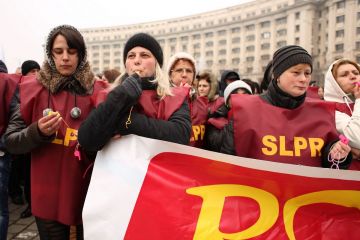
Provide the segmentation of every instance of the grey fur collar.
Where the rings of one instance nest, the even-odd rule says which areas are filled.
[[[67,82],[76,80],[77,82],[76,86],[71,90],[78,94],[87,94],[91,93],[93,87],[94,81],[94,75],[91,70],[88,61],[81,70],[77,70],[74,75],[67,77],[63,76],[56,71],[53,71],[47,61],[45,61],[42,68],[38,74],[38,79],[40,83],[52,93],[56,93],[61,90],[62,90],[62,86],[66,85]]]

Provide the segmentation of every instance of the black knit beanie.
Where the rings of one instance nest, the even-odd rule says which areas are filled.
[[[8,73],[8,72],[7,68],[5,64],[1,59],[0,61],[0,72],[4,73]]]
[[[40,66],[36,61],[32,60],[26,60],[28,61],[24,61],[21,67],[22,76],[23,75],[25,75],[31,71],[31,70],[36,69],[40,70]]]
[[[133,48],[139,46],[147,49],[153,54],[160,66],[161,68],[163,64],[163,53],[162,49],[160,45],[156,39],[150,35],[145,33],[138,33],[129,38],[125,45],[123,55],[123,60],[124,64],[125,64],[128,52]]]
[[[312,71],[312,58],[310,54],[303,48],[299,46],[295,45],[288,45],[290,46],[285,46],[277,50],[273,55],[272,65],[274,80],[278,80],[276,79],[285,71],[291,67],[300,64],[304,63],[305,64],[309,64]]]

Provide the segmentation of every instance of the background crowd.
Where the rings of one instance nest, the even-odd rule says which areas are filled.
[[[87,59],[86,47],[82,35],[75,27],[63,25],[54,28],[49,34],[45,45],[46,55],[42,66],[31,60],[25,61],[17,74],[9,74],[4,62],[0,61],[1,124],[0,167],[0,239],[6,239],[8,223],[8,195],[15,204],[24,204],[22,186],[28,207],[21,215],[24,219],[34,214],[41,239],[69,239],[70,227],[76,228],[77,239],[83,239],[83,231],[81,213],[91,175],[91,170],[96,154],[114,138],[121,142],[121,137],[130,134],[167,141],[239,156],[291,164],[338,169],[360,170],[360,66],[350,59],[338,59],[331,64],[324,80],[324,87],[314,86],[311,77],[313,68],[311,55],[300,46],[292,45],[283,47],[275,51],[260,83],[247,79],[241,79],[241,74],[230,69],[222,71],[218,80],[217,73],[198,69],[195,58],[187,52],[176,52],[168,61],[167,66],[163,66],[164,58],[160,43],[148,33],[138,33],[129,38],[123,49],[124,71],[104,70],[99,76],[93,73]]]

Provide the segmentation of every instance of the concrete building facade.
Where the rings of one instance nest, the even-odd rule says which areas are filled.
[[[165,67],[170,56],[179,51],[186,51],[194,56],[200,70],[211,70],[214,74],[219,75],[223,69],[231,69],[239,72],[242,78],[249,78],[256,81],[261,81],[265,67],[270,60],[274,51],[280,47],[293,44],[302,46],[312,54],[314,61],[314,68],[313,79],[322,84],[324,75],[331,62],[338,58],[345,57],[360,62],[360,0],[256,0],[251,2],[209,12],[178,18],[137,24],[97,28],[81,29],[88,48],[88,57],[94,72],[100,72],[105,69],[112,68],[123,69],[122,53],[125,42],[132,35],[138,32],[146,32],[152,35],[160,42],[164,52]]]

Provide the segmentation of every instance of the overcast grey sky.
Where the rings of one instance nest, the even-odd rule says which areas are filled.
[[[42,47],[49,31],[54,27],[63,24],[69,24],[79,28],[104,27],[131,24],[181,17],[228,7],[251,1],[253,0],[179,0],[177,1],[165,0],[58,0],[0,0],[0,21],[1,25],[0,46],[0,59],[4,60],[8,67],[9,73],[13,73],[18,66],[24,61],[32,58],[42,64],[44,59]]]

